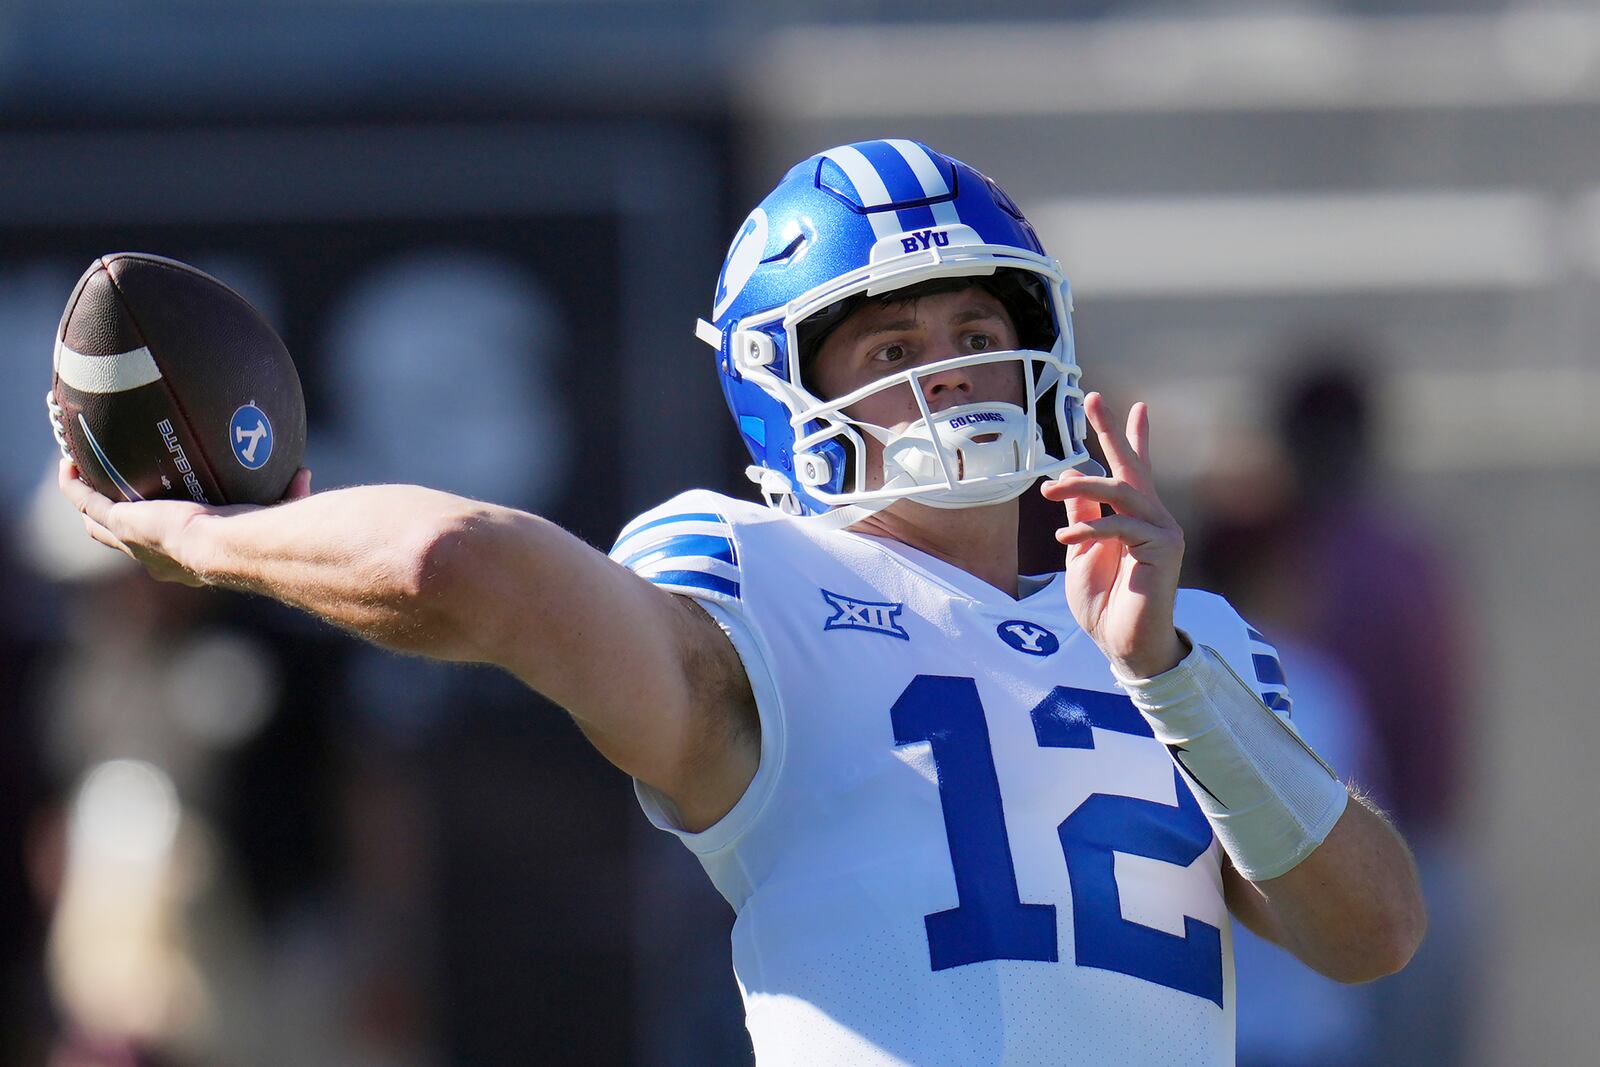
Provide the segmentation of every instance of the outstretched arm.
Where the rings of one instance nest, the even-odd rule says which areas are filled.
[[[256,592],[310,612],[383,647],[437,658],[499,665],[569,711],[601,753],[623,770],[655,787],[676,803],[686,823],[708,825],[730,809],[753,775],[759,750],[758,727],[748,683],[736,652],[716,624],[695,605],[644,581],[554,524],[534,515],[415,486],[364,486],[310,495],[309,472],[300,473],[280,506],[210,508],[183,501],[113,502],[78,481],[64,460],[59,485],[82,514],[90,536],[133,557],[158,579]]]
[[[1066,549],[1066,592],[1075,618],[1100,648],[1159,739],[1175,752],[1187,776],[1203,786],[1195,794],[1228,854],[1228,904],[1248,926],[1283,945],[1319,972],[1346,982],[1369,980],[1399,970],[1413,955],[1426,927],[1425,909],[1408,851],[1384,818],[1347,793],[1330,772],[1219,658],[1190,644],[1173,622],[1183,547],[1183,533],[1154,491],[1146,405],[1134,405],[1124,432],[1110,418],[1104,398],[1092,392],[1086,399],[1087,414],[1108,458],[1109,477],[1093,477],[1070,471],[1041,488],[1045,497],[1065,504],[1067,523],[1056,535]],[[1110,505],[1116,514],[1102,516],[1101,505]]]

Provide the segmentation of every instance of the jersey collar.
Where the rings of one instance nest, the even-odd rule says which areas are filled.
[[[958,598],[985,605],[1012,609],[1047,602],[1049,597],[1063,597],[1061,573],[1019,577],[1019,598],[1013,598],[1002,590],[939,558],[888,537],[845,530],[842,534],[872,545],[894,556],[907,567]]]

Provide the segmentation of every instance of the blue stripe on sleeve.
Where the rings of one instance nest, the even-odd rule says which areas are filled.
[[[653,520],[632,529],[625,529],[613,545],[613,550],[624,541],[643,531],[668,524],[695,521],[715,522],[725,524],[726,520],[720,514],[710,513],[686,513],[673,515]]]
[[[738,582],[718,576],[690,570],[671,570],[658,572],[644,576],[651,583],[664,586],[674,586],[692,588],[718,593],[737,599],[740,595],[740,586]]]
[[[1286,694],[1278,692],[1265,693],[1262,699],[1266,706],[1274,712],[1287,716],[1291,714],[1292,707],[1291,702]]]
[[[736,562],[733,542],[729,538],[706,534],[683,534],[657,543],[622,560],[622,565],[631,569],[636,569],[662,559],[678,557],[708,557],[732,564]]]
[[[1253,640],[1266,644],[1268,643],[1264,635],[1254,628],[1247,625],[1247,635]]]

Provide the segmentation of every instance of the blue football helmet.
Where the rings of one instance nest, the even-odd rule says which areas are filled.
[[[755,464],[747,469],[769,504],[799,515],[844,510],[858,518],[906,497],[936,507],[976,507],[1016,498],[1038,479],[1090,461],[1070,319],[1071,302],[1067,282],[1016,205],[994,182],[972,167],[908,139],[863,141],[830,149],[797,164],[740,225],[716,283],[711,319],[698,321],[697,336],[718,350],[722,389]],[[940,280],[970,277],[1004,302],[1022,338],[1018,350],[964,354],[885,376],[842,398],[819,398],[802,378],[802,354],[816,351],[821,337],[867,298]],[[985,401],[931,412],[919,379],[943,369],[1015,360],[1023,370],[1026,406]],[[843,409],[880,390],[910,386],[923,419],[898,431],[853,419]],[[883,445],[881,484],[869,489],[867,435]],[[1062,455],[1046,452],[1041,403],[1050,408]]]

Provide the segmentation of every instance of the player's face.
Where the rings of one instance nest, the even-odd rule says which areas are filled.
[[[961,290],[928,294],[897,303],[864,305],[838,326],[822,343],[808,378],[812,391],[824,398],[840,397],[894,373],[959,356],[981,352],[1015,350],[1019,343],[1016,327],[1001,301],[977,286]],[[1008,361],[947,369],[917,379],[931,412],[977,402],[1006,402],[1022,406],[1026,403],[1021,363]],[[904,383],[869,395],[843,410],[850,418],[900,432],[922,418],[911,383]],[[867,488],[882,486],[882,443],[867,434]]]
[[[825,338],[810,373],[810,388],[823,398],[840,397],[897,372],[958,356],[987,351],[1006,351],[1018,348],[1017,330],[1001,302],[981,287],[923,295],[900,303],[864,305]],[[1006,361],[944,370],[918,380],[931,412],[978,401],[1002,401],[1022,405],[1025,401],[1020,363]],[[851,418],[900,431],[922,417],[910,383],[870,395],[844,410]]]

